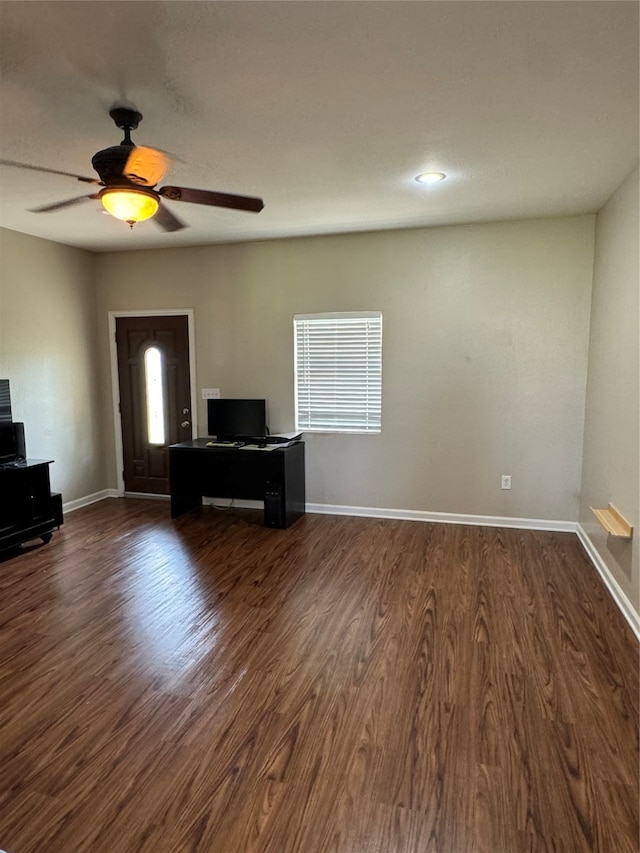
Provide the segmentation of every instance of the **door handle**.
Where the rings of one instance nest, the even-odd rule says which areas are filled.
[[[190,421],[186,420],[185,420],[181,422],[181,427],[185,428],[190,426]]]

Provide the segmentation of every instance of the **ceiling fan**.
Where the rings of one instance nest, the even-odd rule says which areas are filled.
[[[115,217],[124,221],[132,227],[136,223],[153,217],[161,228],[169,232],[182,230],[186,225],[163,204],[162,199],[235,209],[258,213],[264,208],[263,200],[259,198],[174,186],[155,187],[167,171],[170,162],[168,156],[159,150],[135,145],[131,139],[131,131],[136,129],[143,117],[138,111],[124,107],[114,107],[109,113],[118,128],[124,131],[122,143],[97,152],[91,162],[100,179],[11,161],[0,160],[0,164],[71,177],[85,183],[95,184],[101,187],[97,192],[30,209],[36,213],[52,212],[81,203],[89,199],[100,199],[105,209]]]

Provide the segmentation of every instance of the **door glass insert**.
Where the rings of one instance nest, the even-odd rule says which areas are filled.
[[[161,350],[156,346],[151,346],[146,349],[144,356],[144,366],[147,414],[147,436],[149,444],[162,446],[165,442],[165,413],[163,383],[163,367]]]

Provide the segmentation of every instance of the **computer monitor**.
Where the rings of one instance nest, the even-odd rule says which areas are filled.
[[[266,414],[266,401],[262,399],[208,399],[208,436],[214,436],[220,441],[263,437],[267,435]]]

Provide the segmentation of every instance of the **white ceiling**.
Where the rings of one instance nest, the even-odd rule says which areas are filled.
[[[638,159],[638,3],[561,0],[557,2],[371,2],[242,2],[5,2],[0,2],[0,158],[92,176],[91,157],[98,150],[120,142],[122,135],[107,114],[114,104],[132,105],[145,116],[133,140],[171,152],[178,158],[162,183],[262,196],[266,208],[258,215],[176,202],[165,202],[190,228],[167,235],[151,220],[132,229],[100,211],[98,200],[52,213],[31,214],[27,209],[93,191],[71,178],[0,166],[0,224],[10,229],[95,251],[197,244],[289,236],[596,212],[631,170]],[[413,181],[418,172],[443,170],[449,179],[431,189]]]

